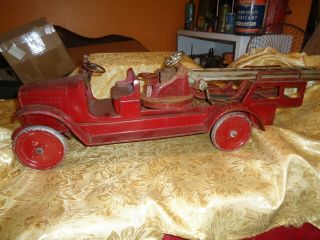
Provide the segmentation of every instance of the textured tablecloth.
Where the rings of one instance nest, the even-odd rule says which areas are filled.
[[[28,169],[15,160],[11,147],[11,132],[20,124],[9,121],[15,110],[15,101],[0,101],[0,239],[161,239],[164,233],[170,234],[190,239],[239,239],[255,235],[281,225],[299,226],[306,221],[320,228],[320,84],[315,84],[307,89],[303,106],[292,109],[282,109],[277,112],[274,125],[266,127],[266,132],[254,129],[251,140],[241,149],[230,152],[222,152],[213,147],[207,134],[140,142],[91,147],[85,147],[75,139],[68,140],[68,153],[64,162],[55,169],[43,171]]]

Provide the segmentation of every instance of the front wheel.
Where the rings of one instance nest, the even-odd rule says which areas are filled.
[[[66,153],[66,143],[64,137],[60,133],[53,129],[45,126],[29,126],[24,128],[23,128],[14,134],[13,145],[13,150],[17,157],[20,162],[24,165],[31,168],[41,170],[53,168],[57,165],[63,160]]]
[[[239,148],[246,143],[250,139],[252,126],[250,121],[248,117],[244,114],[240,112],[231,112],[233,113],[228,113],[221,117],[215,124],[211,132],[211,138],[212,142],[219,150],[226,151],[230,151],[235,150]]]

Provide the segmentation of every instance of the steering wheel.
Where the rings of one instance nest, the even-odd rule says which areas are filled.
[[[88,55],[84,55],[83,60],[82,68],[85,70],[91,75],[95,73],[101,74],[105,72],[105,68],[100,65],[99,65],[95,63],[90,62],[89,59]]]
[[[93,63],[92,63],[88,61],[84,61],[82,66],[87,72],[92,73],[90,74],[96,73],[100,74],[105,73],[105,68],[100,65]]]
[[[166,67],[171,67],[175,65],[181,61],[184,55],[184,52],[183,51],[179,51],[175,53],[168,57],[168,59],[166,59],[165,63],[164,63]]]

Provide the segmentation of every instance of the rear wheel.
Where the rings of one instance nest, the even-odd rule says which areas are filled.
[[[252,126],[250,121],[248,117],[244,114],[240,112],[231,112],[233,113],[228,113],[221,117],[216,123],[213,128],[211,132],[211,139],[214,145],[219,149],[224,151],[228,151],[235,150],[239,148],[246,143],[250,139]]]
[[[66,143],[64,137],[60,133],[53,129],[45,126],[29,126],[19,130],[18,132],[14,134],[13,145],[13,150],[16,155],[18,159],[22,164],[32,168],[41,170],[53,168],[57,165],[63,160],[66,153]]]

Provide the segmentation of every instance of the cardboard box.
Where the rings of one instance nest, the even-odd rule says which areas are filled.
[[[4,34],[0,35],[0,51],[19,77],[23,83],[28,84],[34,82],[51,79],[63,76],[71,72],[75,68],[74,64],[52,24],[46,22],[45,18],[42,18]]]

